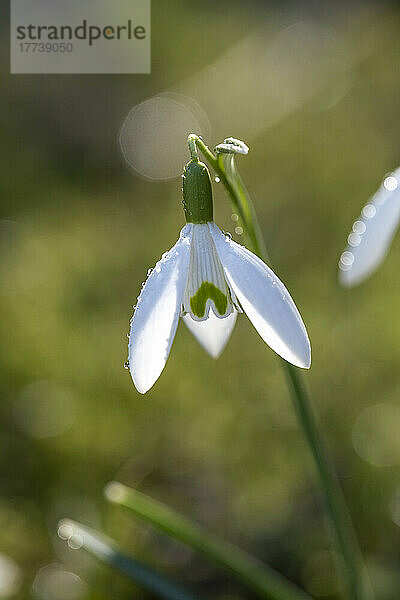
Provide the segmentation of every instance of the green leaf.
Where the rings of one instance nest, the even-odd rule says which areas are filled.
[[[117,482],[110,482],[105,489],[105,495],[108,500],[128,509],[137,517],[150,523],[171,536],[183,542],[217,562],[221,566],[227,569],[238,579],[257,592],[262,597],[272,600],[311,600],[307,594],[296,587],[277,572],[249,554],[230,543],[219,538],[175,511],[169,507],[137,491]]]
[[[65,540],[70,548],[75,550],[83,548],[100,561],[113,568],[129,578],[144,589],[157,596],[166,600],[194,600],[194,597],[171,582],[163,576],[137,561],[123,554],[118,548],[114,541],[99,533],[87,527],[69,519],[64,519],[59,523],[58,534],[61,539]]]

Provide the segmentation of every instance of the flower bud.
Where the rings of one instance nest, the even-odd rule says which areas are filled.
[[[232,154],[242,154],[246,155],[249,151],[249,147],[242,141],[232,137],[224,139],[223,143],[218,144],[215,148],[215,151],[218,155],[219,153]]]

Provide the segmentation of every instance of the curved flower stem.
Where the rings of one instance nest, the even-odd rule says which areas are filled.
[[[324,494],[327,511],[337,552],[341,559],[342,572],[346,585],[347,597],[353,600],[373,600],[374,596],[345,500],[320,426],[316,416],[310,394],[305,384],[300,370],[282,359],[280,359],[289,385],[296,413],[311,451],[322,490]],[[201,139],[197,137],[196,142],[197,146],[217,173],[242,221],[250,242],[251,248],[262,260],[269,261],[265,244],[255,211],[248,193],[235,167],[233,155],[229,155],[228,172],[220,155],[216,157],[207,147]]]
[[[279,573],[239,548],[209,532],[167,506],[141,493],[118,482],[110,482],[105,489],[106,498],[112,502],[129,510],[137,517],[152,524],[162,531],[186,544],[214,561],[231,572],[234,576],[256,592],[261,597],[271,600],[311,600],[310,596],[288,581]]]
[[[191,157],[192,160],[198,160],[198,155],[197,151],[196,140],[197,136],[191,133],[188,137],[188,144]]]

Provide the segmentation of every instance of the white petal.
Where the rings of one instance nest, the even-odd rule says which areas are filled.
[[[228,316],[221,319],[214,315],[213,311],[210,311],[208,319],[204,321],[193,320],[189,314],[186,314],[183,319],[188,328],[207,352],[214,358],[218,358],[225,346],[233,330],[236,320],[237,314],[236,310]]]
[[[380,188],[363,209],[359,218],[354,224],[351,232],[348,237],[348,246],[341,256],[339,262],[339,279],[342,284],[349,287],[356,285],[368,277],[382,262],[386,256],[400,220],[400,168],[385,179]]]
[[[299,367],[309,368],[311,361],[311,351],[308,336],[302,319],[287,289],[268,266],[250,251],[236,243],[220,231],[213,222],[209,226],[228,281],[248,317],[264,341],[276,352],[286,360]]]
[[[234,309],[222,266],[211,235],[208,224],[193,224],[190,262],[183,304],[185,312],[191,315],[192,320],[205,321],[211,312],[222,318],[230,314]]]
[[[171,348],[179,319],[189,264],[192,229],[192,225],[186,225],[181,232],[180,238],[174,246],[156,265],[149,276],[140,294],[131,324],[129,343],[129,367],[135,386],[140,393],[145,393],[151,388],[163,370]]]

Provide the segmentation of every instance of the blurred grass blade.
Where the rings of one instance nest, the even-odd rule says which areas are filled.
[[[68,519],[64,519],[59,523],[58,532],[59,537],[67,542],[70,548],[75,549],[83,548],[100,561],[113,568],[129,578],[144,589],[158,597],[168,600],[195,600],[194,597],[172,583],[163,576],[148,567],[125,555],[120,551],[113,541],[101,534],[76,522]]]
[[[110,482],[105,490],[106,499],[128,509],[138,517],[149,522],[171,536],[185,543],[213,560],[233,573],[240,580],[255,591],[261,596],[270,600],[310,600],[310,596],[296,587],[276,571],[232,544],[217,537],[178,513],[169,507],[137,491],[117,482]]]

